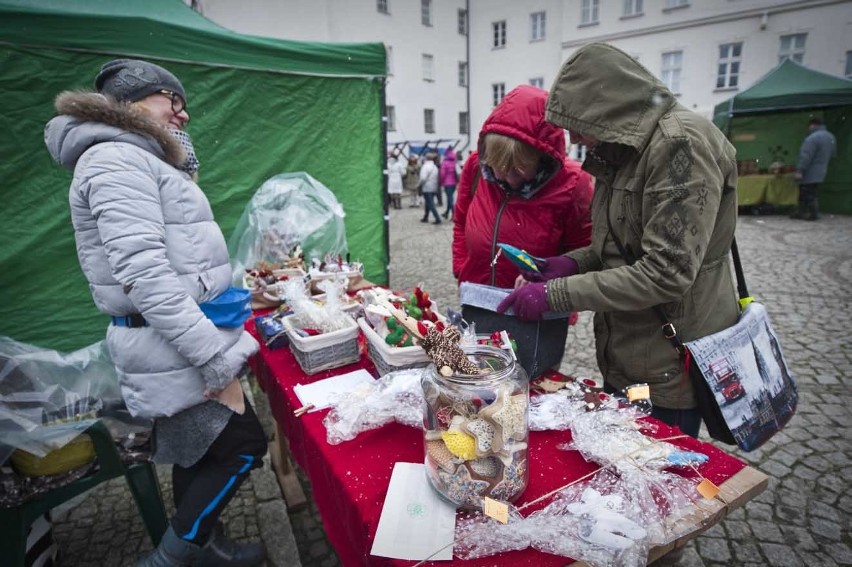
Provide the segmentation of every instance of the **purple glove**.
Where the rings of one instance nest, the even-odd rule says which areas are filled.
[[[579,270],[579,266],[575,260],[567,256],[555,256],[537,260],[535,265],[539,268],[539,272],[525,270],[521,270],[521,274],[527,281],[536,282],[546,281],[562,277],[566,277],[576,275]]]
[[[505,298],[497,307],[497,312],[502,314],[512,307],[516,316],[523,321],[535,321],[541,319],[542,314],[550,309],[547,300],[546,283],[542,282],[535,282],[516,289]]]

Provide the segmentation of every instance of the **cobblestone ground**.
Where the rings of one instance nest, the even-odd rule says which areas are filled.
[[[799,409],[787,428],[758,450],[748,454],[728,446],[722,447],[770,476],[769,489],[689,544],[680,565],[689,567],[756,566],[831,566],[852,564],[852,535],[848,524],[852,513],[852,438],[844,433],[852,424],[852,304],[852,217],[827,216],[818,222],[795,221],[782,216],[740,216],[737,236],[750,293],[766,305],[800,389]],[[121,481],[107,484],[55,526],[56,537],[69,560],[62,565],[123,565],[151,546]],[[390,211],[391,287],[408,288],[423,282],[439,305],[458,308],[456,285],[451,275],[452,223],[421,224],[422,209]],[[277,525],[279,534],[292,531],[303,566],[334,567],[340,565],[323,532],[321,520],[314,505],[278,518],[277,522],[264,520],[258,511],[265,504],[281,512],[281,499],[259,495],[254,475],[227,512],[232,535],[240,539],[265,538],[262,525]],[[561,371],[572,374],[599,376],[594,359],[590,313],[583,313],[578,324],[570,330]],[[170,499],[169,478],[162,476],[166,499]],[[302,476],[303,484],[310,495],[310,485]]]

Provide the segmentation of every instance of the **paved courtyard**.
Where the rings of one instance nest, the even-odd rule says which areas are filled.
[[[852,437],[847,433],[852,421],[852,217],[827,216],[815,223],[774,216],[740,216],[737,236],[750,293],[767,306],[800,389],[799,410],[787,428],[759,450],[749,453],[723,447],[771,477],[768,490],[688,545],[681,564],[688,567],[755,566],[828,566],[852,564],[852,535],[849,524],[852,513]],[[325,537],[314,505],[288,514],[268,467],[253,474],[228,510],[227,520],[234,538],[263,540],[273,553],[268,565],[333,567],[340,564]],[[55,526],[56,537],[66,560],[63,565],[129,565],[151,546],[122,482],[113,481],[93,491],[82,504],[64,514]],[[440,306],[458,307],[455,282],[452,278],[450,254],[452,223],[437,225],[418,222],[423,211],[411,208],[390,211],[391,287],[404,288],[423,283]],[[572,375],[599,375],[594,360],[590,313],[584,313],[569,334],[562,370]],[[168,476],[163,469],[164,492],[169,500]],[[262,393],[256,392],[258,406],[265,404]]]

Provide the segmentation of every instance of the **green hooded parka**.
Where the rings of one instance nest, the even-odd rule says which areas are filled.
[[[583,168],[597,178],[591,210],[594,234],[590,246],[566,254],[579,262],[579,275],[547,282],[548,303],[554,311],[593,310],[598,364],[606,381],[617,389],[642,381],[650,384],[652,403],[669,409],[695,408],[695,395],[681,358],[661,330],[662,322],[652,307],[660,304],[684,342],[734,325],[738,316],[738,306],[728,259],[735,228],[737,211],[736,188],[737,173],[734,148],[711,122],[679,104],[672,93],[636,60],[610,45],[593,44],[583,47],[564,63],[549,95],[545,119],[558,126],[597,139],[599,143],[589,150]],[[637,260],[630,265],[620,254],[611,231]]]

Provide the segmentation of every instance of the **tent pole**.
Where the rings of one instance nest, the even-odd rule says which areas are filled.
[[[387,123],[388,119],[387,115],[386,96],[386,77],[379,77],[380,102],[380,111],[381,137],[379,161],[380,170],[384,172],[382,179],[382,193],[384,232],[385,255],[384,258],[384,284],[389,286],[390,254],[389,217],[389,205],[390,197],[388,193],[388,182],[389,176],[386,153],[387,149]]]

